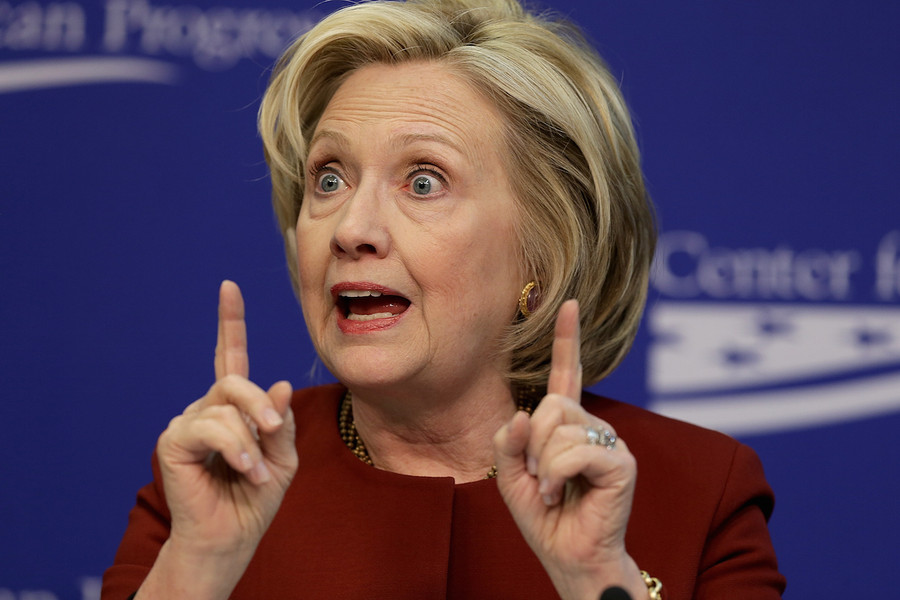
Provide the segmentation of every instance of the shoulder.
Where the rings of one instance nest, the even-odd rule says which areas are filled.
[[[671,597],[775,598],[785,582],[778,572],[766,525],[774,505],[774,497],[756,453],[746,445],[725,434],[666,417],[635,406],[586,393],[582,399],[585,409],[610,423],[635,457],[638,471],[632,512],[626,539],[630,551],[641,566],[663,580]],[[713,568],[725,564],[733,565],[734,570]]]
[[[688,486],[692,483],[702,483],[707,490],[714,481],[725,482],[734,467],[735,461],[758,461],[754,452],[748,447],[726,434],[660,415],[643,408],[585,392],[582,402],[586,410],[610,423],[619,437],[627,443],[629,449],[636,457],[641,478],[659,477],[678,487]]]
[[[624,438],[626,434],[637,433],[639,438],[659,439],[667,444],[692,446],[697,439],[720,446],[732,446],[739,443],[725,434],[658,414],[643,408],[631,404],[596,395],[589,392],[583,392],[582,404],[587,411],[611,423],[620,436]]]
[[[586,410],[610,423],[635,457],[638,464],[638,489],[653,487],[655,496],[669,495],[662,490],[669,490],[672,494],[687,493],[696,505],[706,498],[713,505],[718,503],[729,487],[743,488],[746,493],[758,498],[767,518],[772,508],[771,491],[766,482],[760,461],[752,449],[726,434],[660,415],[636,406],[587,393],[582,401]]]

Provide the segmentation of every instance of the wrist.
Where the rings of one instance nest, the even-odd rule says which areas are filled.
[[[618,587],[626,591],[633,600],[646,600],[648,596],[647,588],[643,581],[641,571],[636,563],[627,553],[619,560],[601,565],[598,575],[591,590],[581,597],[596,600],[607,589],[611,587]]]
[[[181,542],[170,537],[161,548],[150,572],[138,591],[135,600],[158,598],[202,600],[224,600],[228,598],[242,576],[253,555],[253,549],[228,550],[230,551],[202,549],[197,544]]]
[[[594,563],[588,568],[583,568],[576,570],[562,571],[548,568],[547,570],[561,598],[565,600],[597,600],[604,591],[612,587],[618,587],[628,592],[633,600],[646,600],[648,596],[648,588],[642,578],[641,572],[634,560],[628,554],[624,554],[618,558],[600,563]]]
[[[260,540],[252,535],[245,535],[238,537],[234,534],[216,536],[207,531],[187,531],[173,527],[165,544],[170,550],[187,559],[197,563],[212,564],[234,564],[243,561],[249,562],[255,552]]]

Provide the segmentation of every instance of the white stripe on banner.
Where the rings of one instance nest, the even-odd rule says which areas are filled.
[[[779,389],[753,393],[731,394],[699,399],[657,400],[651,404],[651,409],[662,414],[734,435],[749,435],[829,424],[849,420],[876,416],[900,410],[900,374],[892,374],[852,379],[823,385],[805,386],[795,389]]]
[[[0,63],[0,94],[21,91],[68,86],[129,82],[161,84],[171,85],[177,83],[179,76],[179,67],[162,61],[144,58],[124,57],[93,57],[91,58],[64,58]]]

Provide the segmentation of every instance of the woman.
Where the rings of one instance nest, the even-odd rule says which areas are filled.
[[[142,490],[114,565],[105,575],[103,598],[175,598],[596,598],[607,588],[622,587],[634,598],[658,597],[661,579],[670,598],[776,598],[783,587],[765,525],[773,500],[753,452],[729,438],[580,391],[612,371],[633,339],[643,305],[655,234],[629,118],[612,76],[572,29],[528,14],[514,1],[436,1],[358,4],[334,13],[292,46],[278,64],[261,108],[260,124],[291,272],[314,346],[340,384],[298,391],[281,381],[265,391],[249,381],[242,298],[236,284],[221,286],[215,384],[165,430],[156,449],[155,482]]]

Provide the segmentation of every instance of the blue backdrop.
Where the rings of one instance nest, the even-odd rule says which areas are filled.
[[[100,574],[111,561],[138,488],[150,479],[149,454],[168,421],[211,384],[218,282],[227,277],[240,282],[247,302],[253,379],[264,385],[285,377],[299,386],[328,378],[315,363],[290,286],[269,200],[269,186],[254,122],[270,64],[291,37],[337,5],[306,2],[239,0],[82,2],[0,1],[0,424],[0,600],[97,599]],[[662,237],[645,324],[628,360],[598,391],[735,434],[759,451],[778,498],[771,529],[791,598],[883,597],[897,561],[900,447],[892,441],[900,424],[900,211],[898,207],[899,3],[889,1],[691,2],[556,0],[552,6],[583,25],[620,80],[638,127],[649,188],[659,208]]]

